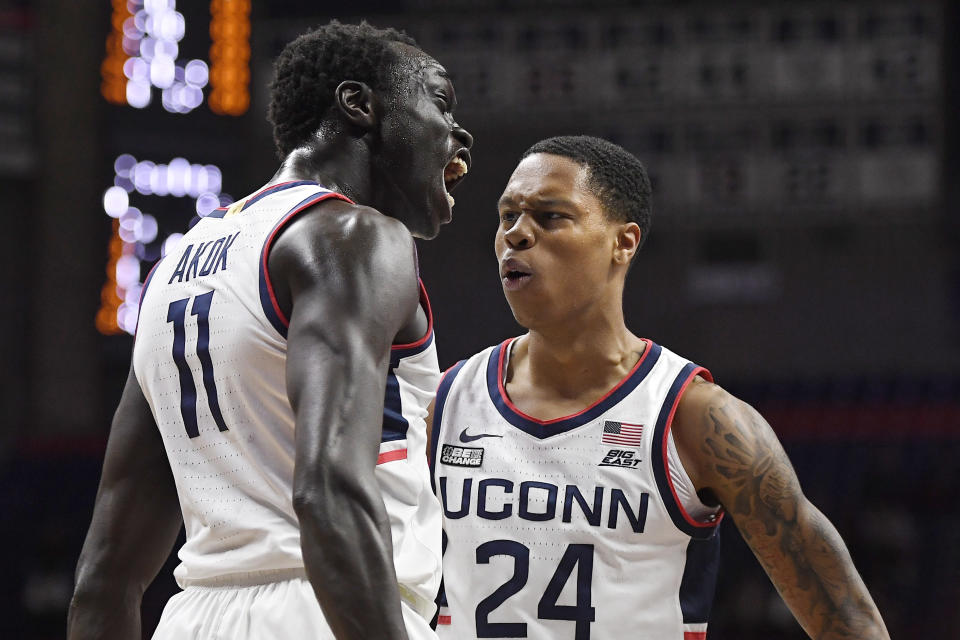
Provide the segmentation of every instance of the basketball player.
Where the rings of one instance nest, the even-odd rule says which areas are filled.
[[[650,184],[641,162],[616,145],[592,137],[560,137],[538,142],[525,153],[499,200],[500,224],[494,241],[503,289],[516,319],[529,332],[483,351],[449,369],[441,382],[432,416],[432,473],[445,513],[444,585],[438,628],[440,638],[501,638],[698,640],[705,638],[718,565],[718,526],[725,513],[732,518],[804,629],[814,638],[887,638],[885,627],[834,526],[803,496],[793,469],[773,431],[758,413],[713,383],[709,372],[654,342],[634,336],[623,323],[622,298],[627,270],[650,229]]]
[[[164,563],[183,521],[187,534],[175,575],[184,590],[168,601],[154,639],[430,638],[440,566],[440,508],[431,490],[426,460],[426,409],[439,380],[429,302],[418,276],[413,237],[432,238],[452,214],[448,191],[469,168],[472,137],[454,121],[455,93],[445,70],[400,32],[333,22],[288,44],[276,63],[270,115],[283,165],[264,189],[201,220],[155,268],[145,284],[130,376],[113,422],[93,518],[81,556],[68,626],[69,638],[140,638],[140,597]]]

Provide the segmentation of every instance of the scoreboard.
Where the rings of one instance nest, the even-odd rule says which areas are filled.
[[[104,214],[112,220],[106,274],[95,324],[102,334],[134,333],[144,269],[176,245],[192,215],[205,216],[217,207],[233,202],[231,196],[223,191],[222,168],[202,155],[223,157],[223,138],[228,137],[230,127],[216,121],[246,114],[250,104],[250,0],[213,0],[208,3],[185,3],[178,8],[176,0],[114,0],[101,70],[101,95],[111,106],[110,147],[113,151],[111,183],[104,187],[102,202]]]

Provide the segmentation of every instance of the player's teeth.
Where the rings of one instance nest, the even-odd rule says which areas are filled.
[[[445,180],[452,180],[460,177],[464,175],[468,172],[468,168],[464,160],[456,156],[447,166],[444,171],[444,176]]]
[[[451,208],[455,205],[455,201],[453,197],[448,193],[446,195],[449,205]]]

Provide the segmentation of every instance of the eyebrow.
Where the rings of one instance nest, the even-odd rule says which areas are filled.
[[[573,204],[570,200],[553,198],[539,198],[536,197],[527,199],[537,208],[547,209],[559,207],[566,207],[573,206]],[[503,196],[498,201],[498,206],[514,204],[515,200],[509,196]]]

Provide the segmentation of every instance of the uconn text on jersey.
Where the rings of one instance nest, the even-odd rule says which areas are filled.
[[[559,486],[548,482],[528,480],[520,482],[518,488],[513,481],[502,478],[489,478],[477,479],[470,477],[464,478],[459,489],[452,484],[448,488],[448,476],[440,476],[439,485],[444,514],[450,519],[460,519],[471,513],[482,519],[497,520],[512,518],[539,522],[557,519],[569,524],[575,518],[592,526],[617,529],[619,522],[627,522],[635,533],[643,533],[648,511],[649,494],[644,492],[631,501],[621,489],[598,486],[584,492],[576,485]],[[452,509],[451,500],[460,503]]]

